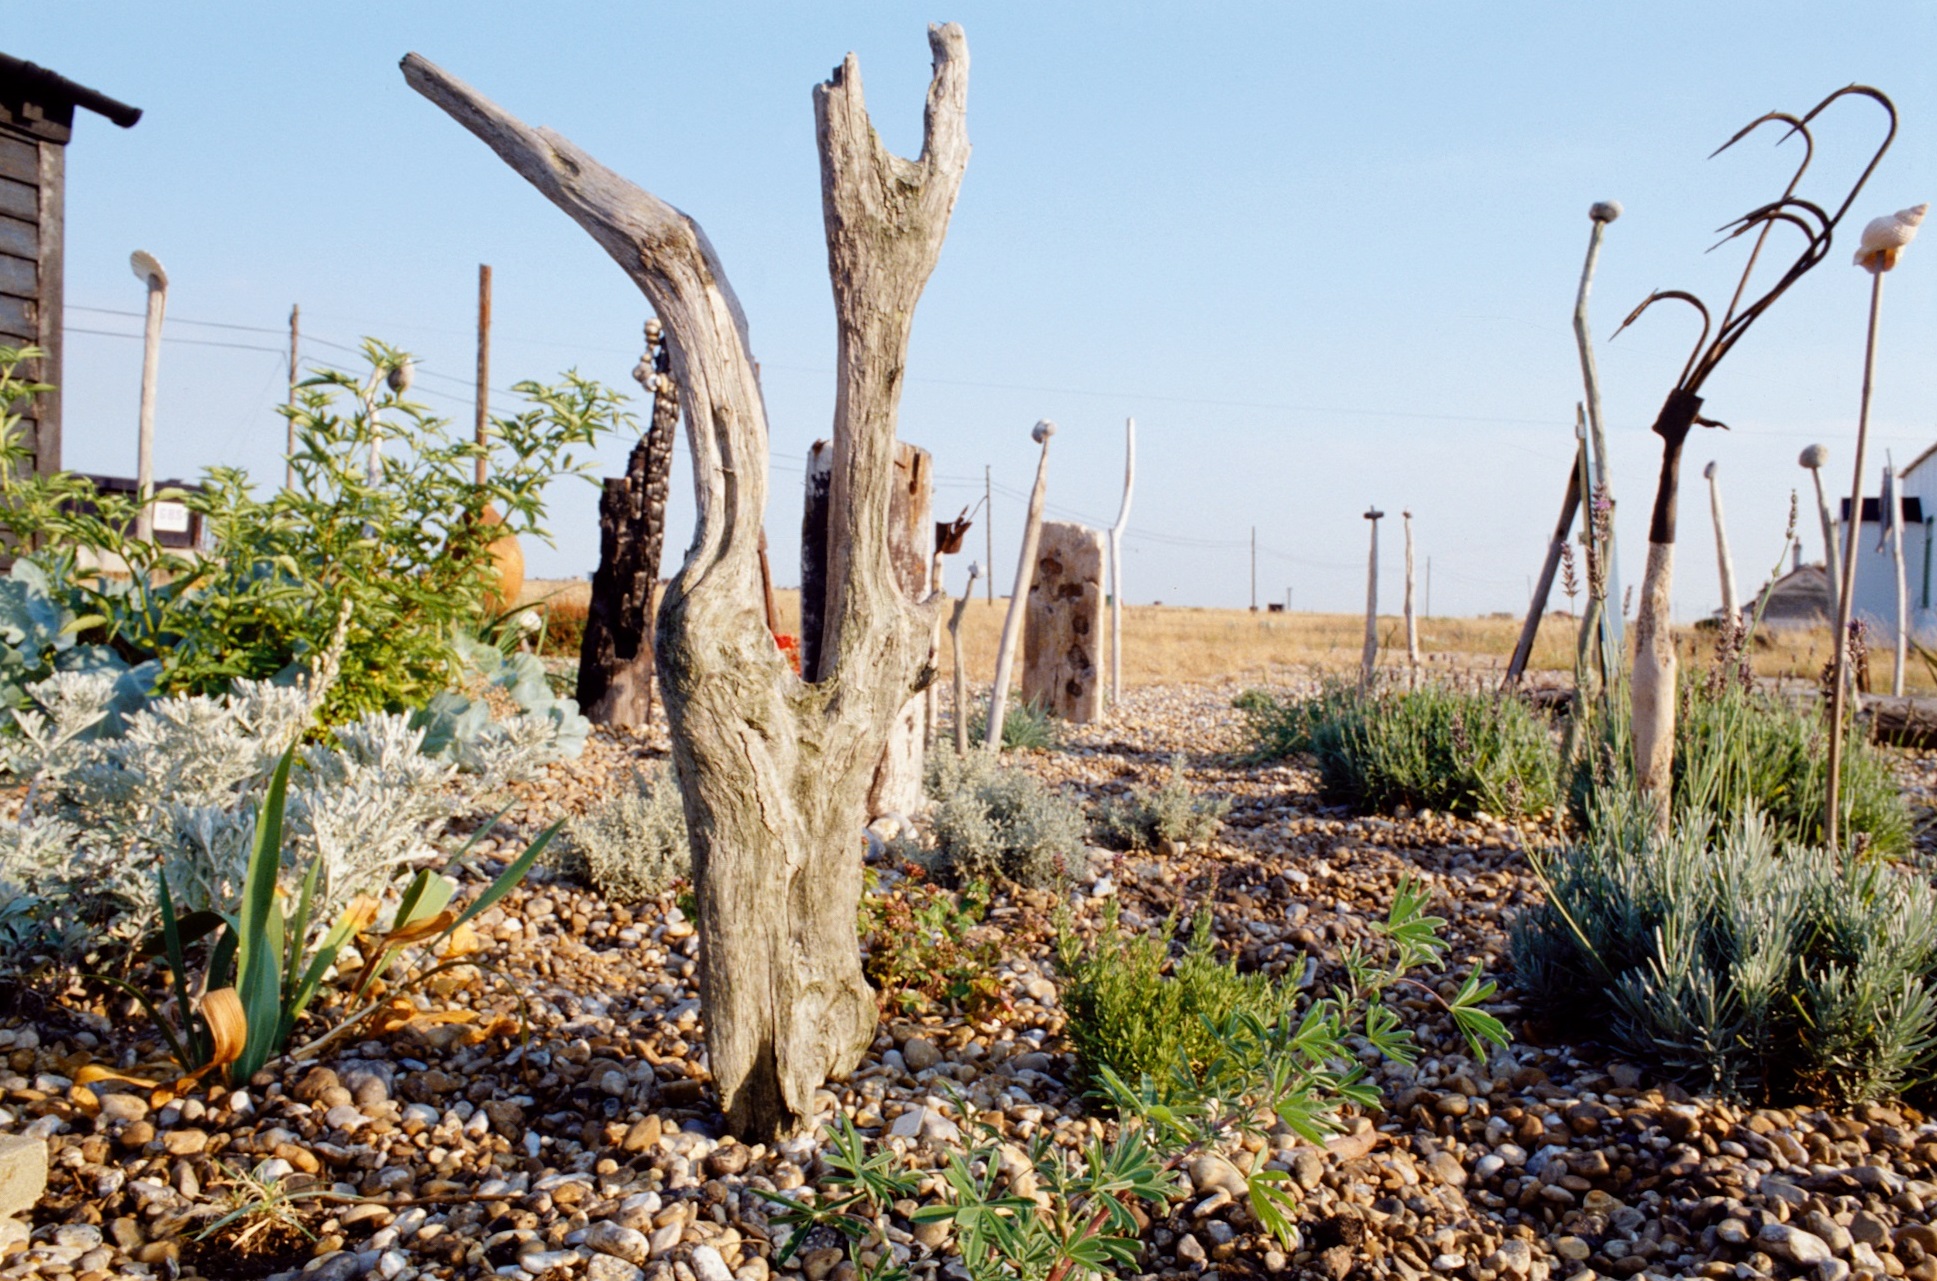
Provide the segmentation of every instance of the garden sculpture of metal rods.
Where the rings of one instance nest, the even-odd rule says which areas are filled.
[[[1676,683],[1676,660],[1669,617],[1680,459],[1686,438],[1695,425],[1722,427],[1726,425],[1702,415],[1701,386],[1754,322],[1799,279],[1827,256],[1835,229],[1890,146],[1897,128],[1896,111],[1888,96],[1869,86],[1853,85],[1831,94],[1801,118],[1777,111],[1757,118],[1717,149],[1717,155],[1765,124],[1783,123],[1804,141],[1804,157],[1779,198],[1724,226],[1724,244],[1753,230],[1759,233],[1727,309],[1717,326],[1704,302],[1685,290],[1656,290],[1622,324],[1624,330],[1656,302],[1670,299],[1688,303],[1702,316],[1702,333],[1652,427],[1663,439],[1662,465],[1650,522],[1648,554],[1636,622],[1632,699],[1633,750],[1637,781],[1654,806],[1657,827],[1665,833],[1670,823]],[[1889,132],[1834,212],[1794,194],[1814,155],[1809,123],[1837,100],[1850,96],[1868,97],[1882,106],[1889,117]],[[1805,239],[1802,249],[1765,293],[1745,303],[1744,297],[1761,250],[1778,223],[1797,229]]]

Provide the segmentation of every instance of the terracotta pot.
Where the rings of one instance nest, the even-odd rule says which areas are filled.
[[[511,607],[519,599],[525,579],[525,564],[520,543],[515,534],[506,533],[489,544],[488,549],[496,570],[496,585],[487,598],[487,608],[493,612],[501,612]],[[487,506],[481,518],[487,526],[502,525],[503,519],[493,506]]]

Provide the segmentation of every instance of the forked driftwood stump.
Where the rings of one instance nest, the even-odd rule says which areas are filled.
[[[1104,607],[1103,572],[1105,533],[1074,523],[1046,522],[1042,525],[1033,583],[1028,594],[1023,663],[1022,694],[1025,702],[1075,724],[1090,723],[1101,719],[1104,707],[1103,637]]]
[[[678,396],[670,375],[670,355],[658,320],[646,324],[647,351],[633,375],[654,398],[650,427],[630,452],[625,477],[606,479],[600,501],[600,560],[593,579],[580,660],[576,697],[587,718],[596,724],[629,729],[650,723],[654,687],[653,618],[665,530],[665,513],[679,409]]]
[[[717,255],[694,220],[615,174],[558,134],[530,128],[416,54],[404,59],[405,77],[580,223],[638,284],[665,325],[694,460],[698,523],[693,544],[661,607],[655,647],[693,854],[708,1065],[731,1130],[750,1141],[797,1130],[810,1119],[821,1083],[852,1070],[872,1040],[878,1011],[861,969],[856,927],[867,792],[894,720],[916,690],[930,645],[932,605],[911,605],[896,579],[888,539],[898,402],[915,305],[938,257],[969,152],[965,128],[968,52],[959,25],[930,28],[933,65],[919,159],[893,157],[871,127],[853,54],[814,93],[826,235],[837,322],[837,381],[830,481],[830,562],[820,682],[796,681],[766,628],[757,554],[769,478],[765,410],[742,313]]]

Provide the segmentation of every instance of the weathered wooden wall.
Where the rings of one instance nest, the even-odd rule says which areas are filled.
[[[62,244],[64,212],[64,155],[72,130],[73,104],[44,105],[0,94],[0,345],[12,347],[39,346],[47,356],[21,372],[57,387],[23,409],[22,432],[31,452],[34,471],[58,471],[61,462]]]
[[[1073,523],[1045,522],[1042,526],[1033,584],[1030,588],[1023,653],[1022,694],[1024,701],[1074,723],[1089,723],[1103,716],[1104,684],[1102,667],[1105,593],[1103,584],[1104,532]]]

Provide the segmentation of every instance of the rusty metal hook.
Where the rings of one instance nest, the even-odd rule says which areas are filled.
[[[1683,290],[1655,290],[1629,314],[1610,336],[1610,342],[1638,319],[1654,303],[1664,300],[1679,300],[1687,303],[1697,310],[1702,320],[1702,331],[1675,386],[1680,387],[1685,384],[1690,371],[1701,356],[1707,343],[1712,324],[1709,311],[1697,296]]]
[[[1893,102],[1885,93],[1870,86],[1854,83],[1829,95],[1802,117],[1796,128],[1802,129],[1833,103],[1846,96],[1861,96],[1870,98],[1880,104],[1888,115],[1889,125],[1884,138],[1828,224],[1832,230],[1847,212],[1893,142],[1898,128],[1898,115]]]

